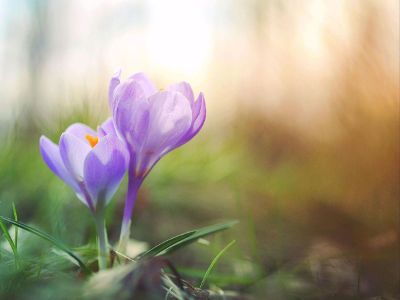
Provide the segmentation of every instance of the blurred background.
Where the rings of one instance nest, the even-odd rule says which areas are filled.
[[[43,134],[57,142],[60,135],[71,122],[83,122],[95,127],[110,115],[107,98],[108,81],[113,73],[121,67],[123,79],[133,73],[143,71],[161,88],[182,80],[190,82],[196,94],[202,91],[206,95],[208,119],[200,134],[190,142],[161,160],[146,181],[141,191],[134,215],[133,238],[152,245],[173,235],[201,226],[227,219],[237,219],[241,222],[232,230],[209,239],[209,245],[195,244],[171,257],[182,276],[197,284],[213,257],[234,238],[237,242],[224,256],[210,279],[213,286],[262,299],[360,299],[378,297],[393,299],[399,296],[400,264],[399,250],[400,206],[399,167],[399,2],[388,0],[319,1],[315,0],[224,0],[147,0],[88,1],[68,0],[0,0],[0,214],[10,216],[12,202],[16,205],[20,220],[35,225],[75,247],[82,246],[93,237],[94,230],[89,213],[62,182],[51,173],[42,161],[38,148],[38,138]],[[125,190],[123,186],[112,203],[108,217],[111,243],[118,237]],[[51,249],[40,245],[26,253],[44,259]],[[26,290],[44,297],[36,284],[25,282]],[[6,267],[0,263],[0,274],[6,277]],[[30,245],[41,243],[35,237]]]

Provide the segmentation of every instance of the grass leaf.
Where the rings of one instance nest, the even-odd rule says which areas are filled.
[[[18,269],[18,253],[17,248],[11,237],[7,228],[4,224],[2,220],[0,218],[0,227],[3,233],[11,248],[13,252],[16,266]]]
[[[18,249],[18,227],[15,227],[14,238],[15,248]],[[12,205],[14,220],[17,221],[18,221],[18,217],[14,201],[12,204]]]
[[[196,241],[201,238],[220,231],[225,230],[233,226],[239,222],[237,221],[230,221],[213,225],[194,230],[178,235],[167,240],[137,256],[134,260],[140,259],[146,257],[158,256],[168,254],[178,249]]]
[[[212,261],[210,265],[206,271],[199,287],[201,289],[204,285],[210,273],[217,263],[222,256],[222,255],[237,241],[233,240],[219,252]]]
[[[208,280],[212,282],[222,288],[227,287],[225,286],[239,285],[243,287],[252,285],[258,281],[266,277],[266,274],[259,272],[255,272],[254,274],[245,276],[241,275],[229,274],[225,274],[217,273],[215,270],[208,275]],[[179,267],[178,271],[181,275],[193,278],[194,279],[202,280],[204,276],[204,271],[196,268],[191,268]]]
[[[199,239],[204,237],[215,233],[221,231],[228,229],[238,223],[238,221],[234,220],[236,221],[231,221],[217,224],[205,227],[195,230],[195,233],[180,241],[172,245],[159,254],[160,255],[162,255],[170,253],[174,251],[191,243],[195,242]]]
[[[54,245],[54,246],[63,251],[75,260],[76,260],[79,265],[85,273],[91,273],[91,272],[88,268],[78,256],[71,250],[61,242],[56,239],[48,234],[42,231],[32,227],[23,223],[6,217],[0,216],[0,223],[4,225],[1,221],[5,221],[14,225],[33,234],[42,238],[43,239],[48,241]]]
[[[141,258],[157,256],[165,250],[177,243],[178,243],[186,238],[187,238],[195,233],[195,231],[188,231],[190,232],[183,233],[169,239],[157,245],[143,253],[136,257],[135,259],[141,259]]]

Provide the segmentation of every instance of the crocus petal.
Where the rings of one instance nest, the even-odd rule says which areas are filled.
[[[116,136],[117,134],[115,128],[113,119],[110,117],[97,128],[97,131],[98,135],[100,138],[105,136],[106,135],[112,135]]]
[[[193,114],[193,119],[192,128],[190,132],[190,138],[191,138],[199,132],[203,125],[205,121],[206,117],[206,108],[205,99],[203,93],[200,93],[194,105]]]
[[[40,151],[44,161],[51,170],[54,173],[62,180],[71,187],[78,193],[81,193],[77,183],[67,170],[62,160],[59,149],[59,146],[54,143],[45,136],[41,136],[39,144],[40,144]]]
[[[143,141],[145,138],[149,124],[149,112],[150,106],[149,101],[145,98],[140,98],[135,101],[121,101],[118,105],[114,113],[114,119],[116,128],[119,133],[126,141],[130,147],[131,150],[133,151],[143,144]]]
[[[148,97],[156,93],[157,91],[156,87],[155,86],[152,82],[147,76],[146,74],[142,73],[137,73],[135,74],[130,76],[129,79],[134,81],[139,84],[144,92],[146,97]]]
[[[194,96],[193,91],[189,83],[185,82],[179,82],[181,83],[176,83],[169,86],[168,86],[167,90],[170,91],[174,91],[179,92],[185,96],[189,101],[191,105],[191,107],[194,103]]]
[[[105,201],[104,204],[108,203],[116,191],[127,169],[129,160],[129,154],[123,142],[114,136],[107,135],[99,141],[99,143],[90,151],[85,160],[84,165],[84,180],[86,188],[94,201]]]
[[[174,148],[176,148],[186,143],[192,139],[201,129],[205,121],[206,117],[206,108],[204,96],[201,92],[197,100],[194,104],[194,105],[192,113],[193,118],[192,120],[192,124],[190,128],[187,132],[175,146]]]
[[[190,105],[185,97],[180,93],[176,92],[162,91],[149,98],[150,108],[149,127],[147,131],[146,140],[143,149],[145,153],[162,153],[176,144],[185,134],[191,126],[192,122],[192,111]]]
[[[120,84],[120,80],[121,70],[118,70],[112,77],[109,84],[109,90],[108,94],[109,100],[109,104],[112,111],[114,107],[115,98],[114,97],[114,91],[116,87]]]
[[[74,123],[67,128],[65,132],[66,133],[73,135],[78,138],[88,143],[86,139],[86,136],[89,135],[93,136],[97,136],[97,133],[93,129],[86,125],[81,123]]]
[[[131,105],[131,104],[139,99],[147,97],[146,96],[146,94],[142,86],[137,82],[132,79],[130,79],[126,81],[117,86],[114,92],[114,106],[112,111],[113,115],[117,109],[118,109],[120,105]]]
[[[83,181],[84,167],[84,162],[86,157],[92,148],[91,149],[90,145],[81,139],[74,135],[69,133],[63,133],[60,138],[60,145],[59,143],[61,157],[67,170],[72,174],[76,181],[81,182]]]

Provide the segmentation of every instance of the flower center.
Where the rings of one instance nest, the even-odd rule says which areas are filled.
[[[89,143],[92,148],[95,147],[99,140],[100,139],[96,136],[93,136],[88,134],[88,135],[85,136],[86,139]]]

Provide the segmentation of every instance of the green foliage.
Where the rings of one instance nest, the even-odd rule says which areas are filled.
[[[165,241],[145,252],[139,255],[136,259],[164,255],[168,254],[198,240],[199,239],[217,232],[228,229],[238,223],[238,221],[230,221],[205,227],[184,233],[171,238]]]
[[[87,273],[92,273],[89,269],[81,259],[71,250],[61,242],[57,240],[57,239],[42,231],[37,229],[18,221],[16,221],[6,217],[0,216],[0,221],[5,221],[12,224],[33,234],[51,243],[56,247],[67,254],[68,255],[75,260],[82,269],[83,271]],[[5,225],[1,222],[0,224],[3,224],[2,227]]]
[[[220,251],[215,257],[210,264],[204,275],[200,285],[200,288],[202,288],[206,282],[213,268],[215,267],[222,255],[237,241],[233,240]]]
[[[17,250],[18,246],[18,227],[15,227],[15,233],[14,237],[15,247]],[[18,221],[18,215],[16,209],[15,204],[13,201],[12,205],[14,220],[17,221]]]
[[[136,260],[144,258],[157,256],[164,251],[175,244],[180,242],[186,238],[194,234],[196,232],[194,231],[188,231],[190,232],[183,233],[173,237],[159,244],[145,252],[139,255],[135,258]]]
[[[8,242],[14,254],[15,264],[18,269],[18,253],[17,248],[16,241],[17,240],[13,241],[9,232],[7,228],[0,217],[0,229],[2,230],[3,234]]]

